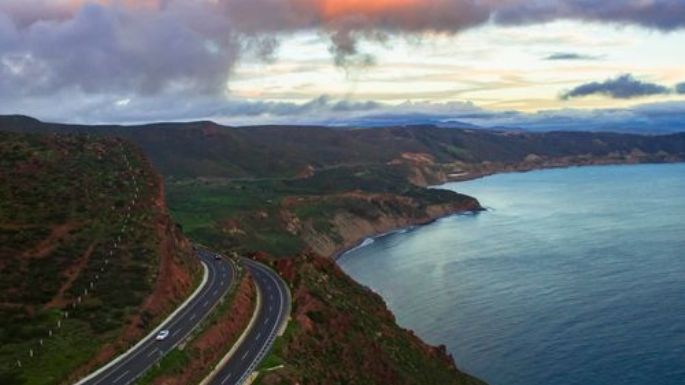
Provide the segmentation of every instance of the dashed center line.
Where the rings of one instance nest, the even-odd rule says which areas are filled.
[[[112,383],[115,383],[119,381],[124,377],[131,371],[127,370],[122,373],[122,374],[112,381]]]
[[[232,377],[232,373],[230,373],[222,380],[221,384],[224,385],[226,382],[227,381]]]

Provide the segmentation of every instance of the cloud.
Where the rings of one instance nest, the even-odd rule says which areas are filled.
[[[236,98],[217,98],[210,95],[204,96],[196,96],[191,99],[180,98],[173,94],[134,96],[125,94],[107,95],[91,95],[81,91],[65,90],[54,96],[32,96],[16,100],[6,100],[0,103],[0,114],[25,114],[49,121],[90,124],[131,123],[144,123],[160,121],[183,121],[211,119],[229,124],[267,124],[271,123],[290,124],[321,124],[329,122],[331,118],[343,118],[383,111],[388,106],[377,102],[336,99],[323,95],[301,103],[251,100]],[[54,109],[55,99],[71,101]]]
[[[385,43],[389,36],[412,36],[437,33],[452,34],[491,23],[508,25],[542,23],[554,20],[579,20],[623,25],[628,24],[664,31],[685,28],[685,3],[681,0],[607,0],[600,2],[585,0],[227,0],[0,0],[0,101],[33,96],[83,93],[104,98],[159,95],[186,99],[199,96],[224,98],[233,68],[240,59],[250,53],[267,60],[273,60],[279,41],[301,31],[317,32],[328,38],[334,62],[341,66],[374,64],[373,58],[360,49],[360,41]],[[608,92],[610,96],[640,95]]]
[[[527,113],[515,111],[494,111],[485,109],[468,102],[406,102],[392,105],[371,101],[356,101],[336,99],[324,95],[301,103],[260,101],[231,98],[219,99],[210,96],[196,97],[190,100],[170,95],[147,96],[103,95],[95,96],[66,89],[56,96],[38,96],[0,102],[0,114],[26,114],[48,121],[92,124],[107,123],[125,123],[132,124],[165,121],[213,120],[228,125],[254,125],[275,124],[298,125],[325,125],[343,127],[376,127],[424,124],[451,127],[511,129],[530,131],[607,131],[649,133],[685,132],[685,101],[645,104],[623,109],[564,109]],[[74,102],[61,105],[55,110],[55,100],[69,100]]]
[[[625,74],[615,78],[606,80],[602,82],[593,82],[580,85],[562,94],[561,98],[565,100],[594,95],[601,95],[610,97],[616,99],[629,99],[648,96],[669,94],[672,91],[667,87],[658,84],[646,82],[636,79],[630,74]]]
[[[11,92],[17,97],[54,92],[67,88],[74,88],[93,94],[125,91],[143,94],[154,94],[177,90],[190,92],[219,94],[224,91],[228,75],[238,56],[238,47],[226,18],[212,13],[207,8],[174,1],[160,11],[145,11],[123,7],[113,7],[89,3],[76,9],[73,15],[63,20],[39,20],[23,27],[11,21],[11,17],[0,18],[0,29],[9,39],[0,39],[0,93]]]
[[[559,52],[548,55],[544,60],[553,61],[579,60],[596,60],[599,58],[595,56],[570,52]]]
[[[685,2],[678,0],[607,0],[603,1],[583,0],[544,0],[534,1],[520,0],[506,1],[496,2],[500,5],[495,13],[495,21],[504,24],[527,24],[564,19],[597,22],[638,25],[664,31],[670,31],[685,27]]]
[[[559,20],[575,20],[623,25],[630,24],[663,31],[669,31],[685,27],[685,3],[681,0],[606,0],[599,2],[588,0],[544,0],[538,1],[518,0],[219,0],[239,30],[257,33],[280,31],[294,31],[314,28],[327,32],[331,39],[331,49],[338,64],[346,64],[349,57],[366,63],[368,58],[358,52],[358,40],[383,40],[384,34],[455,33],[491,22],[507,25],[533,24]]]
[[[676,85],[675,88],[676,93],[681,94],[685,94],[685,82],[684,82]]]

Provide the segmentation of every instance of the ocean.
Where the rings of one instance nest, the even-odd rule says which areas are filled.
[[[489,210],[477,215],[459,215],[445,218],[429,225],[380,237],[343,255],[339,261],[342,268],[355,279],[382,295],[402,326],[412,329],[428,343],[446,345],[461,369],[494,385],[685,385],[685,164],[608,166],[558,169],[500,175],[440,186],[474,196]]]

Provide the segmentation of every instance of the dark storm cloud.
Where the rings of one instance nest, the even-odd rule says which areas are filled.
[[[523,1],[510,1],[498,2],[503,5],[495,12],[495,20],[500,23],[509,24],[526,24],[565,19],[569,19],[596,22],[604,22],[639,25],[650,28],[667,31],[683,28],[685,24],[685,2],[681,0],[605,0],[601,1],[591,0],[547,0]]]
[[[337,65],[345,65],[350,62],[366,64],[374,62],[372,58],[358,50],[358,40],[385,40],[386,34],[407,34],[431,32],[452,34],[493,21],[499,24],[532,24],[557,20],[577,20],[621,25],[630,24],[664,31],[668,31],[685,27],[685,3],[681,0],[606,0],[602,1],[586,0],[415,0],[379,0],[373,1],[351,0],[222,0],[221,4],[238,29],[251,33],[280,32],[315,28],[327,32],[331,40],[331,49]]]
[[[2,93],[13,93],[17,96],[40,94],[68,88],[79,89],[89,93],[128,92],[143,94],[154,94],[166,91],[189,91],[201,93],[219,93],[223,90],[231,68],[237,56],[237,47],[226,19],[211,13],[203,7],[184,5],[179,2],[158,11],[144,11],[90,4],[78,8],[72,16],[63,20],[53,19],[37,21],[25,26],[18,25],[5,15],[0,14],[0,74],[3,87]]]
[[[580,85],[562,94],[561,98],[565,100],[593,95],[602,95],[617,99],[628,99],[648,96],[669,94],[672,91],[667,87],[658,84],[641,81],[629,74],[625,74],[613,79],[609,79],[602,82],[593,82]]]
[[[545,60],[552,61],[564,61],[585,60],[597,60],[598,57],[590,55],[576,53],[570,52],[558,52],[549,55],[543,59]]]

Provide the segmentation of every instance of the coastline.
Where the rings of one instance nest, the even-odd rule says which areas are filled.
[[[547,170],[558,169],[566,169],[584,167],[619,166],[630,166],[654,164],[674,164],[685,163],[685,160],[670,160],[668,161],[610,161],[604,162],[600,161],[596,161],[588,163],[576,163],[562,164],[558,163],[535,167],[529,167],[530,165],[523,164],[511,165],[500,169],[477,172],[467,172],[457,178],[448,178],[441,183],[427,186],[425,188],[439,189],[446,184],[464,182],[501,174],[524,173]],[[337,261],[346,254],[363,246],[361,245],[368,239],[374,240],[389,235],[410,230],[415,228],[429,225],[441,219],[450,217],[456,215],[477,215],[481,212],[488,210],[482,206],[480,210],[458,210],[434,217],[424,221],[418,221],[405,226],[397,227],[386,231],[368,234],[356,240],[353,246],[348,247],[344,247],[329,256],[333,260]],[[477,200],[477,197],[472,197]]]
[[[654,250],[679,250],[671,245],[678,243],[677,231],[674,237],[665,237],[663,243],[653,242],[654,236],[662,234],[661,228],[674,228],[673,223],[678,221],[677,209],[683,209],[677,186],[682,186],[682,168],[685,162],[665,164],[639,164],[634,167],[618,167],[626,164],[590,169],[570,168],[565,170],[499,177],[471,184],[450,186],[455,189],[466,189],[494,207],[501,207],[504,201],[513,202],[512,207],[526,208],[515,213],[524,221],[509,221],[510,216],[488,215],[487,223],[477,224],[468,219],[449,219],[419,233],[383,239],[361,251],[354,252],[339,262],[348,274],[363,284],[371,286],[376,293],[385,293],[387,301],[395,305],[390,311],[396,310],[402,326],[419,331],[418,335],[429,339],[434,343],[446,343],[455,354],[455,362],[467,364],[463,369],[494,382],[507,383],[491,373],[498,373],[497,366],[487,367],[488,356],[505,357],[504,352],[520,351],[534,340],[537,346],[545,346],[530,356],[555,356],[543,366],[551,368],[545,375],[555,375],[570,367],[582,367],[583,357],[607,353],[603,346],[614,346],[610,341],[626,341],[619,351],[629,357],[634,351],[636,359],[642,354],[639,346],[624,338],[636,333],[613,334],[597,332],[598,338],[608,338],[599,342],[580,342],[574,346],[569,341],[587,341],[577,337],[586,331],[578,331],[556,346],[573,346],[578,355],[555,367],[549,362],[560,362],[555,354],[566,354],[567,349],[543,344],[568,329],[568,322],[584,325],[590,330],[614,330],[614,323],[628,324],[652,319],[662,319],[661,312],[639,312],[643,315],[607,323],[603,316],[624,317],[622,312],[606,312],[606,308],[615,305],[618,298],[622,298],[615,309],[624,309],[632,303],[632,298],[643,289],[657,286],[657,282],[677,285],[677,280],[661,279],[647,273],[642,281],[625,272],[632,271],[641,277],[642,263],[633,263],[641,253],[645,258],[654,254]],[[582,309],[577,312],[559,312],[559,317],[533,319],[542,326],[530,328],[532,338],[526,337],[515,343],[508,339],[511,328],[500,325],[520,325],[530,321],[528,314],[520,312],[521,305],[543,303],[552,310],[557,310],[560,302],[569,308]],[[614,294],[606,296],[607,302],[600,306],[595,305],[594,286],[586,291],[586,302],[578,301],[578,295],[584,288],[566,290],[575,278],[569,280],[557,279],[562,275],[569,277],[583,276],[592,277],[610,277],[610,272],[617,275],[601,282]],[[608,269],[600,273],[588,273],[584,258],[595,252],[592,246],[574,249],[574,242],[586,245],[602,244],[603,250],[617,250],[604,266]],[[537,230],[557,234],[575,234],[571,237],[551,238],[537,237],[543,242],[523,242],[515,247],[518,234],[539,234]],[[501,311],[503,324],[482,329],[481,335],[468,327]],[[461,299],[448,299],[428,305],[421,301],[429,293],[445,291]],[[500,346],[487,351],[484,357],[478,341],[488,337],[499,340]],[[579,200],[586,203],[587,210],[577,211],[572,205],[564,206],[580,191],[588,193]],[[526,365],[512,372],[521,376],[536,372],[538,360],[530,359]],[[563,293],[559,297],[535,296],[538,287],[554,287],[554,293]],[[664,366],[651,374],[672,378],[679,368]],[[444,281],[424,279],[421,273],[428,267],[433,268]],[[611,214],[612,222],[596,223],[591,227],[585,227],[586,219],[591,220],[593,215],[603,218]],[[495,228],[505,235],[512,225],[518,228],[509,235],[496,240],[488,236]],[[477,247],[468,247],[490,241],[497,243],[486,255]],[[621,368],[621,373],[630,366],[618,358],[607,369]],[[669,330],[654,337],[668,339],[673,336],[666,322],[659,330]],[[555,198],[555,191],[563,190],[565,185],[574,185],[573,191]],[[513,286],[521,294],[518,303],[508,295]],[[540,254],[532,259],[507,258],[512,255],[521,256],[535,255],[535,248]],[[493,282],[507,282],[502,287],[488,291]],[[547,272],[538,276],[536,263],[541,263]],[[548,239],[554,239],[556,250],[546,248]],[[435,320],[446,314],[458,314],[452,318],[441,318],[437,326]],[[439,282],[423,291],[426,281]],[[544,214],[559,208],[564,207],[555,215]],[[561,226],[547,226],[547,218]],[[644,228],[634,220],[643,218],[645,222]],[[444,322],[447,326],[439,332],[434,331]],[[649,204],[635,204],[633,202],[656,203],[656,209]],[[623,183],[629,181],[635,188],[628,188]],[[554,264],[547,253],[558,258]],[[494,313],[482,313],[486,306]],[[593,269],[603,270],[593,261]],[[485,198],[494,188],[491,200]],[[634,191],[623,197],[621,191]],[[644,296],[646,303],[654,300],[648,296]],[[525,196],[525,200],[519,200],[516,195]],[[449,281],[457,282],[447,289]],[[535,281],[541,276],[548,281]],[[622,197],[617,203],[612,197]],[[521,379],[518,383],[533,383]],[[551,195],[552,200],[541,199]],[[555,321],[556,327],[547,327]],[[606,255],[598,256],[597,260],[603,259]],[[538,384],[551,382],[538,380]],[[546,314],[556,314],[546,309]],[[623,210],[627,206],[635,210]],[[625,234],[625,238],[614,234]],[[457,328],[457,324],[467,326]]]
[[[453,183],[470,181],[500,174],[523,173],[553,169],[561,169],[585,167],[606,166],[628,166],[654,164],[672,164],[685,163],[685,159],[674,158],[662,159],[636,159],[634,158],[622,159],[600,158],[602,159],[566,159],[554,161],[538,163],[530,163],[526,162],[514,164],[492,164],[481,166],[485,168],[466,171],[451,177],[449,173],[446,178],[443,178],[440,184],[425,186],[428,188],[437,188],[447,183]]]
[[[427,226],[445,218],[460,215],[477,215],[482,212],[487,210],[485,207],[480,210],[464,210],[451,213],[433,218],[427,221],[418,222],[407,226],[399,227],[386,231],[369,235],[362,238],[352,247],[347,247],[335,252],[334,254],[329,257],[336,261],[337,261],[346,254],[364,246],[363,244],[368,240],[376,241],[376,239],[395,234],[404,233],[420,227]]]

